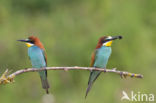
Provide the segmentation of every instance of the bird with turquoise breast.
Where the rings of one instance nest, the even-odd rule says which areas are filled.
[[[17,41],[25,42],[28,48],[28,55],[29,57],[33,68],[43,68],[47,67],[47,58],[45,50],[43,45],[40,41],[38,37],[32,36],[31,36],[27,39],[23,40],[19,40]],[[39,73],[41,80],[43,89],[45,89],[47,94],[49,93],[48,88],[49,88],[49,84],[47,78],[47,70],[43,70],[45,71],[40,71]]]
[[[104,36],[100,38],[96,47],[93,53],[92,52],[91,62],[90,66],[93,67],[99,68],[103,68],[105,69],[110,56],[112,51],[111,48],[112,41],[117,39],[121,39],[123,37],[121,36]],[[90,75],[88,83],[88,87],[86,91],[86,96],[84,97],[87,97],[88,93],[90,90],[93,84],[98,77],[100,75],[101,71],[92,71],[90,74]]]

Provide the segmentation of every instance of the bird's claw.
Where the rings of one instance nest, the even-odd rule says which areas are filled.
[[[105,67],[104,69],[104,73],[108,72],[107,71]]]
[[[8,69],[2,74],[2,76],[0,78],[0,84],[6,84],[14,82],[14,79],[15,75],[7,76],[9,72]]]

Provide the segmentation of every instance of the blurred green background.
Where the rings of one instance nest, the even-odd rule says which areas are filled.
[[[0,73],[2,74],[5,70],[7,68],[14,71],[25,68],[32,67],[27,55],[27,49],[25,45],[16,41],[17,40],[26,38],[31,35],[34,35],[39,37],[44,45],[48,56],[48,66],[89,66],[91,54],[97,44],[98,38],[104,35],[122,35],[124,39],[120,40],[114,41],[112,47],[113,51],[107,67],[110,68],[116,67],[121,70],[144,74],[144,79],[133,79],[129,78],[125,79],[121,79],[118,75],[111,73],[101,74],[97,81],[95,83],[86,100],[84,98],[89,75],[89,71],[75,70],[66,72],[64,71],[48,71],[48,78],[51,86],[50,91],[56,101],[52,103],[121,103],[122,90],[124,90],[130,95],[130,91],[145,93],[151,93],[156,95],[156,84],[155,80],[156,76],[156,54],[155,56],[156,50],[156,1],[154,0],[0,0]],[[41,87],[40,79],[37,73],[26,73],[16,77],[15,83],[6,85],[0,85],[0,103],[50,103],[50,100],[45,101],[45,92]],[[127,101],[123,102],[127,103]]]

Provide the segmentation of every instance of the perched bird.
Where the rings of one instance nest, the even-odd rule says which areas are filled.
[[[35,68],[45,68],[47,65],[47,58],[43,44],[40,42],[39,38],[38,38],[34,36],[31,36],[27,39],[23,40],[19,40],[17,41],[25,42],[27,47],[28,47],[28,55],[31,61],[32,67]],[[43,70],[45,71],[40,71],[39,73],[41,80],[43,89],[45,89],[47,94],[49,93],[48,88],[49,88],[49,84],[47,78],[47,70]]]
[[[90,66],[92,67],[103,68],[105,69],[109,58],[111,54],[112,51],[111,48],[112,41],[118,39],[122,39],[122,36],[113,36],[115,37],[111,36],[104,36],[100,38],[96,47],[93,53],[92,52],[91,62]],[[90,74],[90,75],[88,83],[88,89],[87,87],[85,98],[87,97],[88,93],[90,90],[94,82],[98,77],[100,75],[101,71],[92,71]]]

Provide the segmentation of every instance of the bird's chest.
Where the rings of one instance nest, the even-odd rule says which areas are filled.
[[[37,47],[31,47],[29,48],[28,49],[28,54],[32,64],[32,66],[36,68],[40,68],[46,66],[45,60],[41,49]]]
[[[103,47],[99,49],[99,51],[98,49],[95,59],[96,57],[94,66],[102,68],[105,68],[107,64],[109,58],[111,54],[111,47]]]

